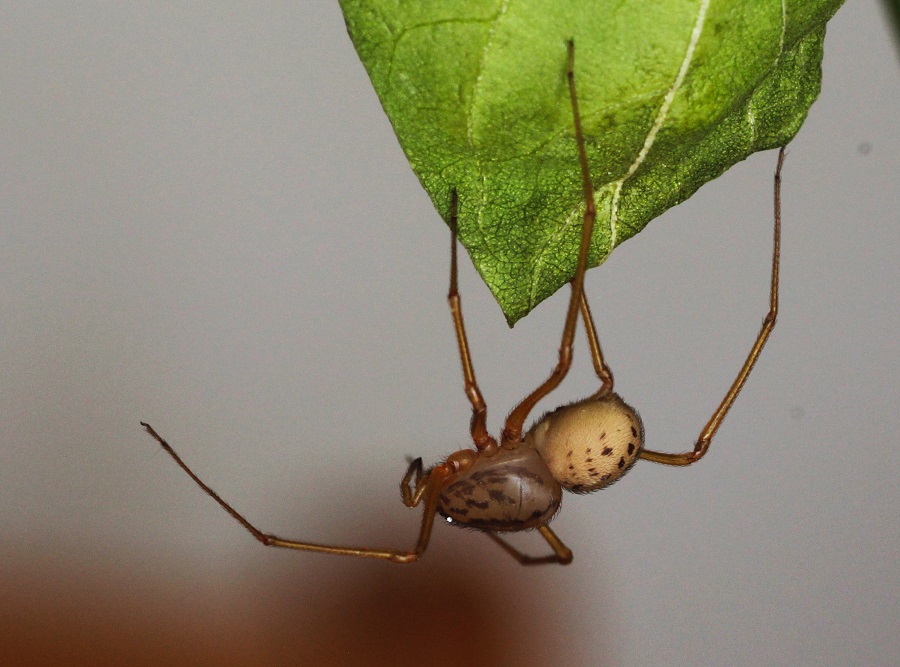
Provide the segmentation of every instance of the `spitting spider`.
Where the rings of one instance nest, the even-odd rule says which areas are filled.
[[[779,154],[774,182],[774,237],[769,310],[750,352],[733,383],[701,433],[692,451],[675,454],[644,450],[644,431],[640,416],[613,391],[613,375],[604,359],[583,286],[596,212],[580,119],[574,79],[574,44],[569,41],[567,75],[585,199],[585,207],[576,273],[571,282],[571,290],[557,365],[546,381],[522,400],[508,415],[499,442],[486,431],[487,408],[476,380],[467,341],[457,286],[457,194],[453,190],[451,204],[451,263],[448,299],[457,338],[466,394],[472,406],[470,432],[475,448],[459,450],[428,470],[423,470],[421,457],[412,461],[400,483],[403,503],[408,507],[425,506],[417,544],[410,550],[340,547],[287,539],[260,531],[205,484],[147,422],[141,425],[204,491],[264,545],[308,551],[382,559],[397,563],[412,563],[426,550],[437,512],[451,523],[483,531],[521,564],[571,563],[572,553],[548,526],[560,507],[563,489],[583,494],[609,486],[625,474],[639,458],[669,465],[687,466],[704,457],[716,432],[740,392],[775,323],[777,313],[780,231],[780,174],[785,155],[784,147]],[[570,369],[576,321],[580,309],[595,370],[602,386],[586,399],[562,406],[542,417],[524,434],[523,425],[536,404],[558,386]],[[523,554],[496,534],[537,528],[554,553],[538,558]]]

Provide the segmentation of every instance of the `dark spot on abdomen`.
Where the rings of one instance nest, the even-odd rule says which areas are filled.
[[[498,503],[509,504],[513,504],[515,503],[514,499],[507,495],[501,490],[493,489],[489,489],[488,493],[491,499],[492,500]]]

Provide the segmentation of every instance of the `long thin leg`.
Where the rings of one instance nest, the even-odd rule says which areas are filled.
[[[488,433],[486,423],[487,406],[479,389],[472,364],[465,330],[457,281],[457,248],[458,196],[455,189],[452,194],[451,211],[451,261],[450,284],[447,298],[453,319],[463,371],[466,394],[472,405],[473,412],[470,424],[471,436],[478,450],[491,452],[497,450],[496,440]]]
[[[145,429],[190,477],[230,515],[250,532],[252,536],[266,546],[280,547],[331,554],[383,559],[396,563],[411,563],[418,559],[427,547],[435,518],[441,483],[451,472],[442,466],[435,467],[425,482],[418,484],[415,492],[409,500],[416,505],[424,496],[424,513],[420,533],[415,547],[410,551],[391,549],[356,548],[333,546],[285,539],[259,530],[225,501],[196,475],[182,460],[170,445],[148,423],[140,422]],[[416,467],[415,460],[410,466],[404,479],[408,483]],[[404,501],[408,500],[404,493]]]
[[[565,321],[558,363],[548,379],[516,406],[508,416],[502,436],[502,445],[507,448],[517,448],[521,442],[523,425],[529,414],[537,403],[559,385],[566,375],[571,365],[573,340],[594,224],[596,213],[577,99],[574,76],[574,42],[570,41],[568,45],[568,69],[567,74],[577,143],[583,180],[583,185],[585,200],[585,212],[583,218],[582,232],[576,271],[571,283],[572,291]]]
[[[534,557],[524,554],[504,540],[498,534],[491,532],[486,533],[490,538],[522,565],[538,565],[556,563],[565,565],[571,563],[573,558],[572,552],[555,534],[546,524],[539,527],[538,530],[554,551],[554,554],[542,557]]]
[[[774,233],[770,296],[770,308],[764,319],[756,340],[748,356],[736,378],[720,404],[700,434],[693,451],[677,454],[673,454],[644,450],[640,454],[641,458],[660,463],[672,465],[689,465],[699,460],[707,452],[713,437],[744,385],[766,342],[776,322],[778,307],[778,296],[781,214],[781,172],[786,153],[784,146],[780,150],[774,180]]]
[[[593,398],[600,398],[612,391],[614,383],[613,375],[611,370],[604,360],[595,325],[592,316],[585,292],[582,290],[581,303],[581,309],[582,319],[585,327],[594,368],[596,374],[601,381],[601,387],[593,396]]]

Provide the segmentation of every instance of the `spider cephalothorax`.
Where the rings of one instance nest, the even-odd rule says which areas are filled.
[[[506,532],[531,529],[550,521],[560,507],[563,489],[535,449],[524,446],[514,449],[503,449],[490,456],[480,456],[469,465],[457,471],[446,480],[440,496],[438,510],[443,516],[460,525],[486,530]]]

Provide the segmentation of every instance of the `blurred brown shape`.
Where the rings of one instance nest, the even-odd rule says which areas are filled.
[[[481,535],[449,529],[454,542],[442,539],[423,561],[411,566],[259,549],[237,567],[246,574],[224,579],[214,566],[191,572],[189,563],[167,564],[146,551],[135,558],[120,554],[98,565],[83,551],[67,561],[41,549],[38,558],[4,557],[0,580],[0,664],[19,665],[284,665],[416,665],[505,664],[534,665],[570,662],[556,652],[565,637],[562,591],[552,589],[553,570],[523,569],[487,541]],[[485,564],[484,553],[497,556]]]

